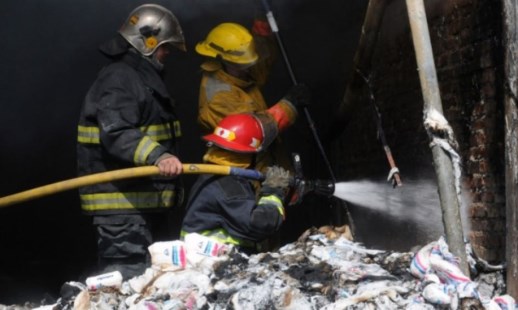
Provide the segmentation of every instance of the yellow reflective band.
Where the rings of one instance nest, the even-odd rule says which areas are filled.
[[[285,213],[282,201],[280,198],[275,195],[271,194],[273,195],[264,196],[259,199],[258,205],[270,204],[275,206],[282,217],[284,220],[285,216]]]
[[[100,131],[98,127],[88,126],[83,126],[79,125],[78,128],[78,132],[77,141],[80,143],[84,143],[99,144],[100,142]]]
[[[245,240],[231,236],[224,228],[218,228],[220,229],[209,230],[205,230],[197,233],[210,238],[218,242],[222,243],[235,245],[245,247],[255,247],[255,243]],[[189,232],[182,230],[180,235],[183,239]]]
[[[151,139],[150,137],[146,136],[144,136],[139,143],[134,154],[134,163],[137,165],[142,165],[146,164],[146,160],[149,155],[155,148],[159,146],[159,144]]]
[[[181,124],[180,121],[174,121],[173,124],[174,131],[175,137],[179,138],[180,137],[182,136]]]
[[[104,193],[80,195],[81,201],[82,209],[86,211],[113,210],[134,209],[167,208],[173,206],[173,200],[175,195],[174,191],[168,190],[163,192],[137,192],[115,193]]]
[[[171,128],[170,124],[166,123],[167,124],[161,124],[145,126],[140,127],[140,130],[152,139],[152,140],[157,141],[167,140],[172,138],[172,135]]]
[[[162,202],[162,205],[166,206],[164,207],[168,207],[172,206],[172,203],[174,199],[175,195],[176,192],[171,190],[165,190],[161,192],[160,193],[160,198]]]

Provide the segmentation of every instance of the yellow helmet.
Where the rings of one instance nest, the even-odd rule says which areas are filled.
[[[214,57],[220,56],[223,60],[239,64],[252,64],[256,62],[258,58],[255,48],[252,35],[250,33],[247,29],[240,25],[235,23],[222,23],[211,30],[204,41],[197,44],[195,49],[197,53],[205,56]]]

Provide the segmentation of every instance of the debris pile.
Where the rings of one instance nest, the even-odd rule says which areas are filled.
[[[416,253],[408,252],[402,253],[369,249],[352,240],[346,226],[313,228],[307,231],[295,242],[285,245],[277,251],[257,254],[248,256],[230,247],[215,243],[199,235],[193,235],[197,240],[173,241],[153,244],[149,249],[152,256],[152,266],[143,274],[124,282],[117,272],[89,278],[86,284],[78,282],[68,282],[63,285],[60,298],[56,304],[40,306],[36,309],[126,309],[130,310],[151,309],[320,309],[328,310],[343,309],[479,309],[515,309],[514,300],[506,294],[502,271],[479,272],[473,281],[461,273],[454,258],[448,251],[446,244],[442,238],[425,246]],[[472,272],[476,273],[476,262],[471,260]]]

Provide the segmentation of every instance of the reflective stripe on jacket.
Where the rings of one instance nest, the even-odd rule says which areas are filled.
[[[77,151],[79,176],[143,165],[153,165],[159,156],[167,152],[175,155],[177,140],[181,135],[180,124],[175,114],[173,105],[162,79],[150,63],[135,53],[129,52],[119,61],[113,62],[101,71],[86,96],[82,108],[78,126]],[[174,204],[175,192],[175,182],[168,178],[158,176],[150,178],[141,178],[100,184],[79,188],[83,210],[92,213],[133,213],[136,209],[148,211],[169,208]]]
[[[255,247],[256,244],[247,240],[242,239],[234,237],[222,228],[217,228],[219,229],[201,231],[197,233],[199,234],[208,237],[220,243],[233,245],[243,247]],[[183,230],[182,230],[180,235],[183,239],[189,233]]]

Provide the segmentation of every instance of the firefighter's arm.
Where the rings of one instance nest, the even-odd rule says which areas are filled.
[[[253,210],[251,220],[251,226],[255,229],[267,232],[273,232],[279,230],[285,218],[284,200],[289,188],[290,180],[291,177],[289,171],[283,169],[282,167],[275,166],[267,168],[265,181],[262,184],[260,191],[257,207]]]
[[[292,125],[296,120],[298,116],[297,108],[309,106],[311,94],[307,86],[303,84],[298,84],[293,86],[279,102],[268,109],[267,111],[274,119],[277,123],[280,132]]]

